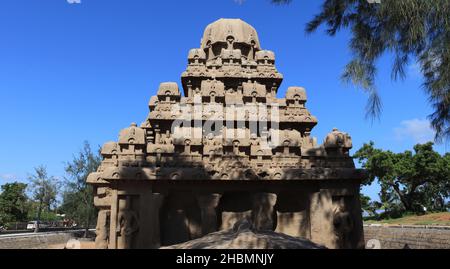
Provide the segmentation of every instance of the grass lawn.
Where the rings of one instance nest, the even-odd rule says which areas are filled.
[[[444,212],[442,213],[434,213],[418,216],[406,216],[401,218],[381,220],[379,221],[369,220],[364,222],[364,224],[376,224],[405,225],[441,225],[450,226],[450,212]]]

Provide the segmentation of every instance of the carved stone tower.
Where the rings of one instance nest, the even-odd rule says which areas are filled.
[[[97,248],[152,248],[179,243],[200,237],[214,231],[231,228],[238,219],[249,218],[257,230],[272,230],[294,236],[301,236],[331,248],[362,248],[364,243],[359,195],[360,182],[364,175],[363,171],[356,169],[349,153],[352,143],[349,135],[334,129],[320,146],[309,134],[318,121],[306,108],[306,93],[303,87],[288,87],[284,98],[276,98],[283,77],[275,68],[275,54],[270,50],[262,50],[257,33],[253,27],[239,19],[220,19],[206,27],[200,48],[189,50],[187,70],[181,76],[183,96],[175,82],[161,83],[156,95],[149,102],[150,113],[139,128],[135,123],[120,132],[118,142],[107,142],[100,151],[104,159],[97,172],[90,175],[88,181],[95,189],[95,206],[99,208],[96,244]]]

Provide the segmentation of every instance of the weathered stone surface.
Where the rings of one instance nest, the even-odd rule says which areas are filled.
[[[81,237],[83,237],[84,231],[71,231],[67,232],[59,232],[33,233],[17,235],[6,236],[4,235],[0,237],[0,249],[46,249],[50,248],[54,245],[60,245],[64,246],[67,244],[68,249],[71,242],[69,240],[73,239],[82,240]]]
[[[411,249],[450,249],[450,227],[443,228],[437,227],[413,226],[406,226],[404,227],[400,226],[386,227],[382,226],[378,227],[374,226],[364,226],[364,230],[366,245],[367,249],[402,249],[406,248]]]
[[[245,220],[236,223],[233,229],[226,230],[209,234],[199,239],[189,241],[184,243],[166,247],[162,247],[162,249],[324,249],[325,247],[314,243],[307,239],[303,238],[298,238],[279,233],[268,231],[256,231],[253,227],[250,221]]]
[[[301,87],[288,87],[284,98],[276,98],[284,76],[277,71],[275,52],[262,49],[256,29],[239,19],[221,19],[206,27],[200,47],[189,50],[186,70],[181,75],[181,90],[176,82],[163,82],[149,101],[149,114],[140,127],[135,123],[120,131],[118,142],[107,142],[102,149],[103,162],[96,172],[89,175],[87,182],[95,188],[94,205],[99,208],[96,247],[101,248],[153,248],[185,242],[222,229],[227,229],[243,218],[250,217],[258,230],[280,231],[297,236],[304,236],[330,248],[360,248],[364,246],[359,195],[359,186],[365,172],[356,168],[349,152],[353,144],[348,134],[335,129],[325,138],[323,145],[319,145],[310,133],[318,121],[306,107],[307,97],[306,90]]]

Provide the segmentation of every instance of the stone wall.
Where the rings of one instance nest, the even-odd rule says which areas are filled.
[[[373,248],[390,249],[402,249],[406,248],[415,249],[450,249],[450,227],[422,226],[368,226],[364,225],[364,235],[367,249]]]
[[[4,236],[0,237],[0,249],[46,249],[53,245],[62,244],[66,244],[70,239],[79,237],[81,235],[76,232],[55,232],[51,233],[29,234],[18,235]]]
[[[364,233],[366,248],[397,249],[409,248],[414,249],[450,249],[450,227],[410,226],[364,226]],[[81,236],[72,232],[60,232],[58,233],[28,234],[17,236],[6,236],[0,237],[0,249],[45,249],[52,245],[60,244],[64,244],[73,238]]]

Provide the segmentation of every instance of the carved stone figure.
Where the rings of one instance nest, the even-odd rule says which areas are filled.
[[[110,211],[108,210],[104,210],[104,209],[99,211],[96,229],[96,234],[95,245],[97,249],[107,249],[108,247],[109,242],[110,222]]]
[[[253,198],[253,207],[252,216],[254,227],[258,230],[274,230],[275,221],[273,220],[274,214],[274,207],[276,203],[277,199],[277,195],[272,193],[256,193]]]
[[[167,130],[166,133],[165,137],[162,142],[162,144],[171,145],[173,144],[173,138],[172,140],[171,135],[169,130]]]
[[[348,151],[352,148],[352,141],[350,136],[346,133],[340,131],[336,128],[334,128],[332,132],[327,135],[324,142],[324,147],[330,152],[334,151],[335,153],[348,155]]]
[[[119,204],[117,222],[118,226],[118,249],[128,249],[132,248],[133,240],[136,234],[139,229],[139,220],[138,216],[134,210],[130,208],[130,198],[128,197],[125,199],[120,200]]]
[[[349,244],[350,240],[349,241],[350,234],[354,227],[354,222],[352,216],[350,212],[345,210],[345,207],[340,206],[335,209],[333,216],[333,224],[336,236],[337,246],[342,249],[351,248],[351,244]]]

